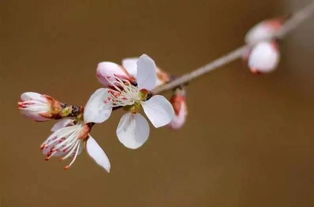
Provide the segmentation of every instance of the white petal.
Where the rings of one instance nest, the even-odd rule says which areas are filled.
[[[125,69],[126,69],[128,73],[134,77],[136,77],[137,73],[137,62],[139,58],[135,57],[133,58],[127,58],[122,60],[122,64]]]
[[[93,137],[89,136],[89,137],[86,143],[86,148],[87,152],[92,159],[99,165],[102,167],[109,173],[110,171],[111,166],[108,157],[101,147],[100,147],[96,141]]]
[[[260,42],[253,48],[249,56],[248,63],[249,66],[252,72],[261,72],[263,73],[270,72],[275,69],[279,62],[279,52],[275,45],[271,42]]]
[[[154,61],[148,56],[144,54],[138,59],[137,64],[137,73],[136,78],[139,90],[140,89],[144,89],[151,90],[155,87],[156,83],[157,76],[156,73],[156,66]]]
[[[110,117],[112,110],[111,106],[105,103],[106,98],[107,100],[108,94],[107,89],[103,88],[99,88],[101,89],[98,89],[92,94],[87,103],[84,110],[84,119],[85,123],[89,123],[92,122],[97,123],[101,123],[105,121]]]
[[[52,132],[54,132],[61,128],[73,125],[73,121],[75,120],[69,118],[65,118],[63,119],[62,119],[56,122],[51,129]]]
[[[42,96],[43,95],[35,92],[24,92],[20,97],[22,101],[36,100],[40,101],[47,102],[46,98]]]
[[[119,140],[125,147],[132,149],[136,149],[140,147],[145,143],[148,138],[149,134],[149,127],[148,123],[144,117],[140,114],[136,114],[128,113],[122,116],[118,125],[117,130],[116,132]]]
[[[174,116],[174,110],[170,102],[164,97],[160,95],[156,95],[144,102],[142,104],[144,111],[151,122],[156,128],[161,127],[170,123]]]

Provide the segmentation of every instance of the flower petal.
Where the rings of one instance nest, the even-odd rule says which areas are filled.
[[[100,147],[96,141],[93,137],[89,136],[89,137],[86,143],[86,148],[87,152],[92,159],[99,165],[102,167],[109,173],[110,171],[111,166],[108,157],[101,147]]]
[[[133,58],[126,58],[122,60],[122,64],[125,69],[126,69],[128,73],[134,77],[136,77],[137,73],[137,62],[139,58],[135,57]]]
[[[130,78],[124,68],[117,64],[112,62],[100,62],[97,67],[96,74],[98,81],[106,87],[109,87],[114,85],[115,83],[116,85],[116,77],[123,79],[129,80]]]
[[[84,119],[85,123],[89,123],[92,122],[97,123],[101,123],[105,121],[110,117],[112,110],[111,106],[110,105],[105,103],[106,98],[107,100],[108,94],[107,89],[103,88],[99,88],[101,89],[98,89],[92,94],[87,103],[84,110]]]
[[[136,149],[140,147],[145,143],[148,138],[149,134],[149,126],[147,121],[141,114],[137,114],[127,113],[122,116],[119,123],[116,131],[119,141],[126,147],[132,149]]]
[[[70,126],[74,124],[73,122],[74,120],[69,118],[66,118],[62,119],[56,122],[51,129],[52,132],[54,132],[64,127]]]
[[[156,66],[154,61],[148,56],[144,54],[138,59],[137,64],[137,72],[136,79],[138,86],[139,89],[144,89],[151,90],[155,87],[156,83],[156,78],[157,80],[156,73]]]
[[[144,111],[151,122],[156,128],[161,127],[170,123],[174,116],[174,110],[170,102],[163,96],[159,95],[156,95],[144,102],[142,104]]]
[[[39,100],[37,101],[41,100],[45,102],[46,102],[46,99],[42,96],[43,95],[35,92],[24,92],[20,97],[22,101],[35,100]]]

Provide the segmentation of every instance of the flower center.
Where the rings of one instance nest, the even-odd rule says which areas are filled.
[[[128,80],[121,79],[116,77],[116,84],[114,85],[114,89],[109,89],[108,92],[108,96],[105,101],[105,104],[111,104],[112,107],[124,107],[124,109],[132,112],[133,113],[138,113],[141,107],[141,102],[146,100],[149,94],[148,90],[144,89],[138,90],[140,89],[136,86],[132,85]]]

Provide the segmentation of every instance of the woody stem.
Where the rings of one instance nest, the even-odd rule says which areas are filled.
[[[224,65],[241,58],[246,51],[254,45],[252,44],[246,44],[209,63],[188,73],[183,75],[178,78],[153,90],[153,94],[163,93],[164,92],[181,86],[186,84],[191,81],[209,72],[219,68]],[[294,13],[285,23],[270,39],[281,39],[291,31],[293,30],[312,15],[314,11],[314,0],[311,3],[302,9]]]

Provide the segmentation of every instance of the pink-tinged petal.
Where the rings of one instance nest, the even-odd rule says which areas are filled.
[[[137,73],[137,62],[139,58],[135,57],[133,58],[126,58],[122,60],[122,66],[126,69],[128,73],[134,77],[136,77]]]
[[[275,43],[270,41],[264,41],[266,42],[261,42],[256,45],[251,51],[248,58],[248,65],[250,69],[253,73],[267,73],[273,71],[277,66],[279,62],[280,56],[279,52]]]
[[[174,110],[170,102],[163,96],[159,95],[154,96],[148,100],[142,103],[142,108],[143,106],[144,111],[151,122],[156,128],[164,126],[170,123],[174,116]]]
[[[156,72],[156,66],[154,61],[148,56],[144,54],[138,59],[137,66],[137,72],[136,79],[138,86],[139,90],[140,89],[152,90],[156,85],[156,81],[157,77]]]
[[[84,121],[85,123],[89,123],[93,122],[96,123],[101,123],[105,121],[110,117],[112,110],[111,105],[106,103],[105,104],[107,97],[108,99],[108,90],[110,89],[101,88],[99,89],[98,89],[92,94],[87,103],[84,110]]]
[[[126,147],[132,149],[136,149],[140,147],[145,143],[148,138],[149,134],[149,126],[147,120],[140,114],[125,113],[121,118],[116,131],[119,141]]]
[[[74,125],[74,120],[69,118],[65,118],[63,119],[62,119],[56,122],[51,129],[52,132],[58,131],[57,130],[62,128],[65,127]]]
[[[187,108],[185,103],[182,107],[182,108],[179,113],[180,114],[175,115],[171,122],[169,123],[169,127],[173,129],[178,129],[182,128],[182,127],[186,121],[187,112]]]
[[[92,159],[100,166],[103,168],[109,173],[111,167],[110,162],[108,157],[101,147],[100,147],[96,141],[93,137],[89,136],[89,137],[86,143],[86,148],[87,152]]]
[[[20,113],[25,117],[29,119],[33,120],[37,122],[42,122],[47,121],[52,119],[42,115],[40,114],[42,113],[32,112],[28,110],[20,109]],[[44,111],[43,113],[45,113]]]
[[[25,93],[21,94],[21,97],[20,97],[22,101],[36,100],[40,101],[47,102],[44,96],[41,94],[34,92],[23,92]]]
[[[253,44],[258,42],[267,40],[273,37],[274,34],[282,27],[283,23],[283,19],[278,18],[276,19],[266,20],[261,22],[250,29],[246,35],[245,38],[246,43]]]
[[[117,64],[112,62],[102,62],[98,64],[96,74],[98,81],[106,87],[110,87],[116,84],[116,77],[121,78],[119,79],[131,80],[130,76],[124,68]]]

